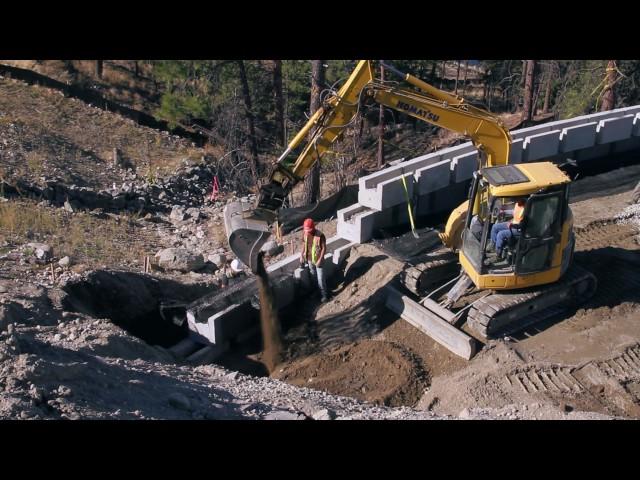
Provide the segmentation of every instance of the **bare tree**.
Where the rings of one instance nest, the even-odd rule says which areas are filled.
[[[384,143],[385,123],[384,112],[385,114],[384,106],[380,103],[379,110],[379,128],[378,141],[377,164],[378,168],[381,168],[384,164]],[[384,82],[384,66],[380,64],[380,69],[381,81]]]
[[[467,60],[465,60],[464,74],[463,77],[463,84],[462,97],[463,95],[464,97],[467,86],[467,82],[468,68],[469,61]]]
[[[258,183],[258,152],[257,141],[255,131],[255,122],[252,109],[252,104],[247,76],[243,59],[237,61],[239,69],[242,88],[246,120],[249,132],[249,143],[251,159],[250,166],[255,185]]]
[[[437,60],[433,60],[431,66],[431,70],[429,76],[429,83],[433,84],[435,80],[436,71],[437,65]]]
[[[284,100],[282,80],[282,60],[273,60],[273,74],[274,94],[276,133],[276,140],[284,147],[287,143],[287,139],[285,135],[285,131],[284,124],[285,120],[284,113]]]
[[[545,91],[545,95],[542,113],[545,114],[549,112],[549,105],[551,93],[552,83],[552,79],[554,72],[554,66],[552,62],[549,62],[547,66],[547,74]]]
[[[312,68],[311,90],[310,107],[310,114],[312,115],[321,107],[320,96],[321,90],[325,80],[325,73],[323,68],[324,60],[311,60]],[[318,158],[314,165],[308,173],[305,179],[304,184],[303,201],[305,205],[314,203],[320,198],[320,162]]]
[[[461,61],[459,60],[457,60],[457,68],[455,84],[454,90],[454,94],[457,95],[458,89],[458,85],[460,74],[461,65]]]
[[[523,94],[524,102],[522,116],[523,122],[528,122],[532,120],[534,107],[533,106],[533,91],[535,79],[535,72],[536,60],[527,60],[525,82]]]
[[[95,73],[96,77],[101,79],[103,75],[103,60],[96,60],[95,63]]]
[[[615,60],[608,60],[606,70],[605,84],[600,111],[605,111],[614,109],[615,104],[615,94],[614,85],[616,81],[616,64]]]

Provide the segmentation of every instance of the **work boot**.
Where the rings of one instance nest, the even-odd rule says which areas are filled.
[[[495,252],[495,245],[491,240],[487,246],[487,251],[493,252],[494,250]]]
[[[325,293],[323,293],[321,299],[321,303],[325,303],[328,302],[329,298],[329,295]]]

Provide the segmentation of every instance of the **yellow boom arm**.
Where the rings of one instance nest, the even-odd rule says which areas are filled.
[[[270,179],[278,188],[269,192],[273,200],[282,201],[290,189],[303,178],[312,167],[341,135],[345,128],[355,117],[363,94],[383,105],[437,126],[461,133],[470,138],[480,153],[480,167],[502,165],[508,162],[511,139],[508,132],[497,117],[465,102],[463,98],[442,91],[411,75],[400,72],[390,65],[382,64],[389,70],[401,76],[409,84],[421,90],[420,92],[410,89],[385,85],[374,81],[371,61],[361,60],[347,81],[336,95],[331,96],[292,140],[275,164]],[[284,164],[286,157],[305,140],[310,133],[311,138],[292,166],[288,167]],[[261,202],[258,208],[269,208],[270,202]]]
[[[249,213],[243,207],[229,208],[224,217],[231,248],[238,257],[253,268],[258,250],[268,237],[268,226],[273,223],[288,194],[322,156],[341,136],[347,126],[352,122],[364,100],[368,99],[426,122],[468,136],[479,151],[480,167],[508,164],[511,137],[498,118],[488,112],[467,104],[463,98],[442,91],[411,75],[400,72],[390,65],[382,64],[389,70],[420,91],[375,81],[371,61],[361,60],[340,90],[325,100],[321,108],[317,110],[293,139],[273,166],[269,182],[261,187],[257,207]],[[286,165],[287,156],[307,139],[306,145],[293,164]],[[457,214],[455,221],[450,218],[446,232],[455,232],[460,219]],[[454,235],[443,234],[442,238],[447,246],[455,247]]]

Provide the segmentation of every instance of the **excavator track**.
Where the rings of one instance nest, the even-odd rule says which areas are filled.
[[[476,301],[468,313],[467,322],[470,328],[477,334],[486,339],[494,338],[514,333],[526,327],[543,320],[563,309],[572,307],[584,302],[594,295],[597,287],[597,279],[593,274],[574,264],[558,282],[540,287],[518,292],[491,294]]]
[[[404,270],[400,276],[400,283],[412,293],[422,297],[427,291],[433,287],[443,283],[447,280],[456,276],[460,270],[460,265],[458,262],[458,255],[445,248],[441,248],[426,255],[425,259],[421,262],[406,268]]]

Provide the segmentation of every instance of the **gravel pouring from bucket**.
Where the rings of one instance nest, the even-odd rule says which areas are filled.
[[[269,227],[273,215],[261,214],[261,210],[252,208],[251,204],[247,202],[233,202],[225,206],[223,213],[225,227],[230,248],[233,252],[243,263],[251,268],[252,272],[256,273],[258,268],[258,254],[271,235]]]

